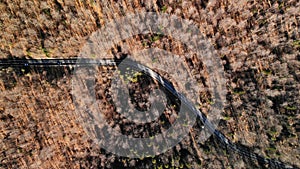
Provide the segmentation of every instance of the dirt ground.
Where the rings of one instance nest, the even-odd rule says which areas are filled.
[[[222,61],[226,77],[226,103],[218,129],[236,144],[267,158],[272,158],[300,168],[300,149],[299,145],[300,129],[300,38],[299,30],[300,18],[300,2],[296,0],[277,1],[273,0],[258,1],[254,0],[194,0],[190,1],[136,0],[92,0],[88,1],[74,0],[49,0],[43,1],[1,0],[0,5],[0,58],[67,58],[76,57],[89,36],[108,22],[132,12],[147,11],[173,14],[184,19],[191,19],[213,45]],[[7,68],[0,68],[0,168],[190,168],[266,168],[268,167],[243,157],[227,149],[213,137],[202,143],[196,142],[201,125],[195,125],[186,138],[173,148],[160,155],[142,158],[132,158],[119,157],[95,145],[85,133],[74,112],[76,107],[73,100],[71,80],[73,68],[43,68],[39,69]],[[147,47],[167,48],[165,44],[169,42],[168,50],[180,54],[180,43],[175,41],[167,41],[168,37],[160,37],[155,40],[156,34],[143,37],[135,37],[127,41],[132,47],[145,47],[145,39]],[[105,91],[109,86],[109,70],[102,67],[99,71],[101,76],[98,80],[100,95],[104,102],[108,102]],[[113,126],[128,123],[114,112],[114,108],[107,104],[101,108]],[[208,93],[202,93],[201,98],[209,98]],[[140,88],[136,83],[134,89]],[[203,99],[203,104],[209,101]]]

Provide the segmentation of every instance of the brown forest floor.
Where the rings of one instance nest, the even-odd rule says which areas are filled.
[[[250,150],[266,157],[278,159],[283,162],[300,167],[300,149],[299,145],[300,133],[300,37],[299,33],[300,17],[300,2],[296,0],[278,1],[273,0],[255,1],[238,0],[234,1],[223,0],[162,1],[119,0],[115,1],[48,0],[41,2],[33,0],[24,1],[20,0],[5,0],[0,2],[0,58],[14,57],[41,58],[68,58],[76,56],[89,35],[116,17],[135,11],[150,11],[174,14],[180,17],[194,21],[202,32],[214,46],[223,62],[227,83],[227,101],[218,129],[234,142],[246,147]],[[81,125],[76,122],[75,109],[71,94],[71,75],[68,68],[35,70],[30,73],[26,70],[7,68],[0,68],[0,168],[149,168],[264,168],[261,165],[243,158],[235,153],[227,150],[212,137],[204,143],[196,143],[193,138],[197,137],[198,128],[190,132],[189,136],[172,149],[161,155],[140,159],[134,159],[119,157],[95,146],[85,135]],[[149,42],[150,47],[156,46],[161,47],[164,42],[164,38]],[[105,87],[100,90],[105,90],[107,79],[100,82]],[[176,52],[177,43],[169,49]],[[107,109],[105,113],[111,113],[110,107],[102,107]],[[106,75],[102,69],[103,80]]]

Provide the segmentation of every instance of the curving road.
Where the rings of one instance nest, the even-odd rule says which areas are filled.
[[[213,127],[212,123],[208,120],[204,114],[194,107],[192,103],[188,100],[174,88],[172,84],[171,84],[165,79],[157,73],[152,70],[148,67],[134,62],[128,62],[128,65],[126,62],[125,64],[131,67],[137,68],[157,81],[165,88],[170,92],[176,97],[180,99],[182,104],[185,104],[189,110],[195,113],[200,119],[206,128],[208,128],[210,132],[214,134],[218,140],[222,143],[228,148],[233,150],[240,155],[262,164],[266,165],[270,168],[297,168],[294,166],[292,166],[279,161],[278,160],[266,158],[255,153],[245,149],[235,144],[225,137],[226,136]],[[13,67],[38,67],[61,66],[90,66],[94,65],[105,66],[116,66],[123,61],[119,60],[107,59],[96,60],[96,59],[83,58],[79,60],[76,57],[71,59],[0,59],[0,68]]]

